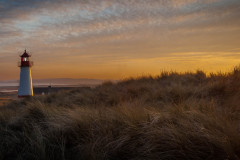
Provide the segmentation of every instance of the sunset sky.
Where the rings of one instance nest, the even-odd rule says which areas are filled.
[[[240,64],[240,0],[75,0],[0,0],[0,80],[19,79],[20,70],[17,66],[17,62],[21,53],[26,49],[32,54],[32,59],[34,63],[32,70],[33,79],[54,78],[85,78],[108,79],[120,79],[132,76],[150,75],[156,75],[163,71],[170,70],[182,72],[200,69],[210,72],[223,71],[229,71],[235,66]]]

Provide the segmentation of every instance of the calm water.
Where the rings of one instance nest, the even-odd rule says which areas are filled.
[[[0,91],[2,93],[8,93],[17,92],[18,90],[7,89],[3,89],[1,90]]]

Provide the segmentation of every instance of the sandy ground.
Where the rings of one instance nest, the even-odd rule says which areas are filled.
[[[12,89],[12,87],[8,89],[9,88],[4,87],[4,89],[2,88],[0,88],[0,106],[6,103],[11,100],[17,99],[17,91],[16,89]]]
[[[12,99],[10,98],[1,98],[0,96],[0,106],[6,103],[10,100]]]

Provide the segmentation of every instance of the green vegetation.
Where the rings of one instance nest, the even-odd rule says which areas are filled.
[[[240,159],[240,71],[237,67],[233,72],[226,74],[211,74],[207,76],[201,70],[194,73],[186,73],[184,74],[163,72],[159,77],[143,77],[135,79],[124,80],[116,84],[115,83],[107,82],[93,89],[76,89],[46,96],[42,96],[10,102],[4,106],[0,107],[0,159],[55,159],[59,160],[64,159],[102,159],[121,160],[130,159],[134,160],[143,159],[192,159],[196,160],[205,159]]]

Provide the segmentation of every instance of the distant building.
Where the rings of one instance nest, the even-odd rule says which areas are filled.
[[[20,81],[18,93],[18,97],[28,97],[33,96],[33,88],[32,84],[31,67],[33,66],[33,62],[30,61],[30,57],[32,57],[26,51],[20,56],[21,58],[21,60],[18,66],[20,67]]]

